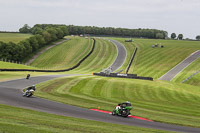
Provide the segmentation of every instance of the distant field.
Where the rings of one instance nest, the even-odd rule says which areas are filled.
[[[33,36],[31,34],[27,34],[17,33],[0,33],[0,41],[2,41],[7,43],[8,42],[12,42],[16,43],[20,42],[20,41],[30,37],[31,36]]]
[[[168,71],[183,60],[188,56],[195,51],[200,49],[200,42],[198,41],[190,41],[170,40],[165,40],[145,39],[134,39],[134,43],[133,41],[132,44],[138,47],[138,50],[133,63],[130,68],[129,74],[130,73],[138,74],[140,76],[149,76],[155,78],[153,79],[157,79],[159,78]],[[154,45],[157,43],[161,45],[164,45],[164,48],[156,47],[158,48],[152,48],[152,45]],[[123,41],[126,39],[122,38],[120,39],[126,46],[127,44]]]
[[[77,77],[70,77],[57,79],[48,81],[37,85],[38,90],[36,94],[38,96],[49,99],[64,103],[78,106],[88,108],[96,108],[100,107],[102,109],[111,111],[115,108],[116,104],[120,103],[124,101],[131,101],[134,109],[131,111],[133,115],[139,116],[153,120],[167,123],[178,124],[188,126],[200,127],[199,122],[200,124],[200,107],[199,103],[200,99],[200,89],[194,86],[183,84],[178,84],[170,82],[160,81],[147,81],[130,79],[116,78],[109,78],[94,76],[83,76]]]

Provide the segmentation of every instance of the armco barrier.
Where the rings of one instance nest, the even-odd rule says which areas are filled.
[[[131,78],[136,79],[149,80],[153,81],[153,78],[151,77],[147,77],[137,76],[137,74],[123,74],[111,73],[108,75],[104,73],[100,72],[101,73],[93,73],[93,75],[102,76],[106,77],[110,77],[125,78]]]
[[[132,63],[137,51],[137,47],[136,47],[130,61],[126,70],[126,74],[127,74]]]
[[[38,72],[60,72],[69,71],[78,67],[85,59],[91,55],[94,50],[96,41],[93,37],[92,39],[94,40],[92,48],[90,52],[82,59],[74,66],[70,68],[61,70],[44,70],[30,69],[0,69],[0,71],[23,71]]]

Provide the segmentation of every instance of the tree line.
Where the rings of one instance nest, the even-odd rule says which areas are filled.
[[[67,26],[70,34],[77,35],[83,34],[98,35],[118,36],[125,37],[136,37],[140,38],[140,37],[144,38],[159,39],[164,39],[169,36],[168,35],[167,31],[160,30],[154,29],[140,29],[142,28],[136,29],[118,28],[107,27],[103,27],[87,26],[79,26],[69,25]]]
[[[65,36],[69,34],[68,31],[68,30],[66,25],[56,25],[44,24],[40,25],[38,24],[31,28],[31,27],[26,24],[21,28],[19,29],[20,33],[30,33],[34,35],[29,38],[24,40],[23,40],[16,44],[16,43],[11,42],[7,43],[0,41],[0,59],[4,59],[9,60],[21,62],[22,61],[32,53],[36,51],[40,48],[45,46],[46,45],[59,39],[61,39]]]

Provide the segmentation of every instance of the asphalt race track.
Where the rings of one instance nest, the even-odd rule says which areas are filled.
[[[75,74],[71,74],[67,75],[56,75],[44,76],[32,77],[28,80],[24,79],[13,80],[4,82],[0,82],[0,103],[9,105],[14,106],[30,109],[48,113],[60,115],[73,117],[104,122],[119,124],[133,126],[143,127],[156,129],[173,131],[195,133],[200,132],[200,128],[185,127],[181,126],[167,124],[156,122],[147,121],[138,119],[128,118],[124,118],[116,116],[112,116],[112,115],[87,109],[82,108],[65,104],[59,103],[52,101],[40,98],[34,96],[29,98],[25,97],[22,96],[22,89],[28,86],[42,82],[56,78],[60,77],[69,76],[75,76]]]
[[[22,92],[23,88],[46,81],[57,78],[61,77],[70,76],[77,76],[82,74],[67,74],[65,75],[54,75],[42,76],[32,77],[28,80],[24,78],[25,79],[20,79],[3,82],[0,82],[0,104],[5,104],[18,107],[30,109],[43,112],[60,115],[73,117],[85,119],[98,121],[119,124],[133,126],[149,128],[156,129],[172,131],[183,132],[194,133],[198,133],[200,132],[200,128],[196,128],[180,126],[176,125],[166,124],[162,123],[143,120],[131,118],[126,118],[115,116],[113,116],[109,114],[78,107],[60,103],[40,98],[39,98],[35,96],[29,98],[25,97],[22,96]],[[126,58],[126,50],[123,45],[116,41],[110,40],[111,41],[116,44],[116,46],[118,50],[118,55],[115,61],[111,66],[113,69],[113,71],[118,69],[124,62]],[[37,87],[36,90],[37,92]],[[114,106],[113,109],[115,108]]]
[[[118,52],[117,56],[115,60],[111,66],[110,67],[112,68],[112,72],[113,72],[122,66],[125,61],[127,56],[127,52],[125,47],[124,46],[124,45],[117,41],[110,39],[106,39],[112,42],[114,44],[115,44],[116,47]]]
[[[161,77],[160,76],[159,80],[163,80],[170,81],[179,73],[194,61],[198,58],[200,57],[200,50],[197,51],[193,53],[188,57],[173,68]]]

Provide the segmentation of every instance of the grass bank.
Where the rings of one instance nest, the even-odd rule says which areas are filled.
[[[45,82],[38,85],[37,86],[39,89],[36,95],[45,98],[64,103],[78,106],[88,108],[96,108],[100,107],[102,109],[112,111],[115,107],[117,103],[120,103],[128,100],[132,102],[134,108],[132,111],[133,115],[139,116],[161,122],[189,126],[199,127],[200,119],[199,103],[200,97],[200,89],[194,86],[182,84],[171,83],[163,81],[148,81],[128,79],[112,78],[101,77],[93,76],[81,76],[79,77],[70,77],[57,79]]]

